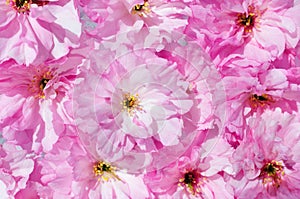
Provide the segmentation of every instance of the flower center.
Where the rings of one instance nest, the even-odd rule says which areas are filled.
[[[200,173],[197,169],[193,169],[195,170],[190,170],[183,173],[183,177],[179,179],[178,185],[184,187],[187,191],[193,195],[197,195],[201,194],[201,185],[205,182],[202,182],[206,179],[202,177]]]
[[[144,17],[151,12],[150,5],[148,2],[148,0],[144,0],[144,4],[136,4],[132,9],[131,13],[133,14],[137,14],[142,17]]]
[[[115,173],[116,168],[107,163],[103,161],[98,161],[100,162],[95,163],[93,167],[93,170],[96,177],[100,177],[97,179],[100,180],[107,181],[111,179],[115,179],[120,180],[120,179]]]
[[[31,92],[36,94],[35,97],[42,98],[44,99],[45,97],[44,90],[47,85],[47,84],[53,77],[53,75],[51,71],[50,72],[48,68],[44,68],[47,70],[40,69],[36,70],[36,74],[34,75],[32,80],[31,81],[29,85],[29,89]]]
[[[240,13],[238,14],[237,23],[240,26],[244,28],[244,34],[251,33],[257,21],[257,16],[256,14],[253,6],[249,6],[248,9],[248,13]]]
[[[43,77],[40,83],[40,89],[43,90],[46,86],[48,82],[50,79],[44,78]]]
[[[126,110],[129,114],[131,116],[138,111],[142,110],[142,106],[141,108],[139,97],[138,94],[134,95],[129,94],[131,93],[125,93],[123,99],[122,103],[123,107],[123,110]]]
[[[6,3],[12,7],[16,10],[19,12],[17,13],[26,13],[28,14],[30,10],[31,4],[35,4],[39,6],[43,6],[49,3],[49,1],[30,0],[6,0]]]
[[[269,104],[275,102],[271,95],[265,94],[260,95],[254,94],[252,94],[249,98],[250,107],[253,109],[255,109],[259,107],[265,108],[264,107],[267,105],[271,105]]]
[[[262,167],[261,171],[260,176],[263,180],[263,184],[269,184],[271,183],[274,187],[279,188],[282,180],[282,176],[284,176],[284,173],[283,168],[284,168],[280,162],[273,160],[272,161],[267,163]]]

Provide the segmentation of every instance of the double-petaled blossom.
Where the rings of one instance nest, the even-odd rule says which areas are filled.
[[[226,141],[218,137],[214,137],[203,142],[200,147],[194,145],[191,149],[191,152],[179,157],[177,161],[161,169],[146,173],[144,180],[149,188],[154,194],[156,198],[208,198],[212,199],[223,198],[233,198],[233,194],[226,190],[225,181],[223,177],[223,173],[232,174],[233,171],[229,159],[231,157],[233,150]]]
[[[127,173],[127,171],[119,167],[117,161],[116,163],[107,161],[101,157],[93,155],[84,149],[81,143],[77,139],[73,139],[73,144],[69,160],[71,166],[73,171],[72,192],[73,198],[84,199],[88,198],[91,199],[95,198],[104,199],[110,198],[114,199],[145,198],[150,198],[150,194],[148,190],[143,181],[142,175],[134,174]]]
[[[101,39],[106,37],[113,36],[122,32],[126,32],[133,29],[138,31],[145,26],[149,28],[154,27],[152,28],[163,30],[170,32],[176,29],[182,28],[187,25],[187,17],[190,13],[190,9],[182,2],[177,0],[169,0],[165,1],[157,0],[133,0],[129,1],[125,0],[114,0],[110,1],[100,0],[95,0],[85,1],[80,1],[83,8],[82,16],[84,22],[85,30],[92,35]]]
[[[238,140],[242,140],[244,136],[244,131],[247,125],[246,119],[255,114],[259,116],[263,112],[267,109],[274,109],[278,106],[283,111],[291,113],[298,111],[298,106],[299,102],[298,93],[299,89],[295,89],[295,85],[288,79],[288,71],[281,69],[270,69],[254,77],[250,75],[238,76],[225,76],[222,81],[224,85],[227,95],[227,101],[226,101],[228,113],[229,114],[227,123],[226,125],[228,138],[230,142],[236,139],[238,145]]]
[[[1,129],[3,132],[3,137],[20,145],[30,151],[50,150],[60,135],[68,125],[72,124],[72,102],[71,104],[73,84],[71,83],[75,80],[77,72],[77,66],[81,63],[82,57],[75,55],[70,55],[59,60],[46,62],[39,65],[31,65],[27,66],[18,64],[11,60],[2,64],[0,79],[1,101],[1,107],[3,107],[0,112],[1,123]]]
[[[71,47],[79,47],[79,39],[81,32],[81,22],[80,24],[78,13],[73,0],[62,1],[54,0],[44,1],[46,0],[2,0],[0,3],[0,14],[1,18],[0,23],[0,45],[1,49],[0,56],[0,63],[11,58],[15,60],[19,64],[23,64],[28,65],[34,62],[38,64],[49,58],[52,59],[57,59],[67,54]]]
[[[96,145],[97,153],[109,158],[125,156],[136,161],[135,169],[143,168],[152,162],[162,162],[163,155],[173,153],[174,157],[163,164],[174,160],[177,154],[181,154],[186,150],[197,131],[212,128],[215,118],[214,112],[215,106],[213,102],[213,88],[219,80],[217,73],[197,45],[181,44],[171,40],[171,43],[160,43],[160,48],[164,45],[164,49],[147,48],[135,49],[134,43],[122,56],[114,56],[112,51],[99,50],[93,53],[90,63],[90,71],[83,72],[84,80],[76,87],[77,93],[74,99],[78,105],[76,112],[76,120],[81,134],[86,143],[90,145]],[[206,81],[210,76],[212,81]],[[142,156],[134,159],[132,156]],[[131,164],[127,167],[133,168]]]
[[[292,0],[286,1],[275,1],[265,0],[261,1],[251,0],[244,1],[244,0],[223,1],[215,0],[216,1],[202,2],[194,1],[190,6],[193,12],[193,17],[190,18],[187,32],[192,38],[200,40],[203,46],[209,53],[216,64],[220,67],[233,61],[239,65],[251,64],[257,66],[265,62],[274,60],[283,54],[286,49],[295,48],[300,39],[299,24],[299,14],[300,6]]]
[[[280,109],[276,109],[275,111],[268,110],[263,113],[261,117],[254,117],[249,120],[249,126],[246,131],[247,135],[240,145],[234,153],[232,160],[237,175],[230,183],[234,191],[237,198],[290,198],[294,199],[298,198],[300,191],[300,177],[299,173],[300,163],[300,157],[298,152],[300,145],[300,133],[299,129],[300,125],[299,115],[297,114],[282,113]]]

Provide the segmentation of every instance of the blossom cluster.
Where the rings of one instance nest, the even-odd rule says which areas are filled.
[[[139,199],[191,199],[196,198],[219,199],[255,199],[262,198],[299,199],[300,193],[300,0],[210,0],[1,0],[0,5],[0,138],[0,198],[25,199],[29,198],[122,199],[130,198]]]

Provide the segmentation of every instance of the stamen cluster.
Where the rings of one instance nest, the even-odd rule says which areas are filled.
[[[29,89],[35,96],[35,97],[39,98],[43,98],[44,100],[45,96],[44,89],[46,88],[47,84],[54,76],[53,72],[48,68],[47,67],[40,69],[36,69],[36,73],[33,77],[29,85]]]
[[[110,165],[110,164],[103,161],[98,161],[100,162],[95,163],[93,167],[93,170],[96,177],[99,177],[98,180],[109,181],[111,179],[115,179],[120,180],[120,179],[115,173],[116,169],[117,168]]]
[[[137,14],[142,17],[144,17],[151,12],[150,4],[149,4],[148,0],[144,0],[144,4],[138,4],[133,7],[131,13],[133,14]]]
[[[260,177],[262,178],[263,182],[264,185],[271,184],[273,187],[278,188],[279,188],[282,181],[282,177],[285,175],[284,170],[282,163],[274,160],[272,160],[264,165],[261,170]]]
[[[195,169],[191,170],[187,170],[183,173],[183,177],[179,179],[178,185],[182,187],[189,193],[193,195],[197,195],[201,194],[201,185],[203,185],[206,178],[203,177],[198,169]]]
[[[124,95],[122,104],[123,106],[123,110],[127,111],[130,116],[133,116],[137,111],[141,111],[142,109],[142,105],[141,107],[140,102],[139,96],[138,94],[134,95],[129,94],[131,93],[127,93],[125,94]]]

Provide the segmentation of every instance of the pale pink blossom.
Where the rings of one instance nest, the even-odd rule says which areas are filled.
[[[114,55],[114,51],[103,48],[92,53],[91,58],[87,64],[88,70],[82,72],[82,82],[76,86],[75,101],[76,107],[76,122],[78,126],[81,139],[99,155],[112,161],[124,157],[123,162],[130,170],[142,169],[154,163],[161,166],[173,161],[177,154],[182,154],[190,144],[194,136],[201,130],[213,128],[216,117],[214,113],[215,109],[214,99],[215,85],[219,80],[218,74],[208,59],[202,52],[198,45],[188,44],[183,40],[160,43],[154,36],[153,47],[138,48],[135,44],[123,44],[118,47],[125,50],[121,56]],[[172,154],[172,158],[164,162],[163,157],[167,154]],[[103,46],[111,47],[109,42],[103,42]],[[134,166],[128,164],[130,160],[134,161]],[[205,81],[210,78],[210,81]]]
[[[228,120],[225,125],[227,129],[225,134],[228,138],[228,142],[235,142],[234,145],[238,144],[238,140],[241,140],[245,136],[244,131],[247,125],[246,119],[254,115],[259,115],[267,109],[273,110],[277,107],[281,108],[282,111],[292,113],[298,112],[298,90],[294,88],[295,86],[288,79],[288,74],[286,70],[280,69],[270,69],[267,71],[259,74],[255,77],[249,75],[239,76],[225,76],[222,81],[226,90],[227,96],[227,101],[226,101],[228,113]]]
[[[24,64],[28,65],[34,62],[39,64],[49,58],[52,59],[57,59],[67,54],[72,46],[77,48],[81,31],[81,22],[80,24],[78,13],[73,0],[62,1],[54,0],[47,1],[41,0],[30,0],[26,1],[22,0],[4,0],[0,2],[0,14],[1,18],[0,23],[0,45],[1,49],[0,56],[0,63],[11,58],[15,60],[19,64]]]
[[[245,198],[249,199],[254,198],[298,198],[300,191],[299,159],[300,157],[298,151],[300,146],[299,143],[299,127],[300,123],[298,114],[282,113],[280,109],[276,109],[275,111],[268,110],[261,115],[261,117],[254,117],[249,120],[249,126],[246,130],[248,134],[234,153],[232,161],[237,174],[234,179],[230,183],[234,191],[237,198]]]
[[[53,144],[57,141],[60,134],[64,131],[65,127],[72,124],[72,105],[71,101],[72,93],[72,82],[75,80],[77,72],[77,66],[81,63],[82,57],[73,55],[69,55],[69,57],[65,57],[59,60],[46,62],[40,65],[31,65],[27,66],[18,64],[11,60],[2,64],[0,79],[1,83],[0,87],[1,93],[1,107],[5,107],[0,112],[1,123],[1,128],[4,138],[21,145],[29,151],[33,150],[37,152],[41,150],[47,151],[51,149]]]
[[[209,198],[211,199],[216,198],[233,198],[233,194],[226,190],[226,185],[223,177],[223,173],[232,174],[233,170],[229,161],[233,151],[227,142],[217,137],[214,137],[201,144],[201,147],[192,147],[191,155],[184,155],[179,157],[177,161],[159,170],[153,171],[146,174],[144,180],[149,188],[157,198]],[[213,142],[214,147],[210,148]]]
[[[188,28],[186,33],[193,38],[198,40],[209,53],[217,66],[222,66],[233,60],[242,64],[250,63],[255,66],[259,65],[265,62],[272,61],[281,56],[286,48],[295,48],[300,39],[299,24],[299,13],[300,8],[299,4],[294,4],[293,0],[285,1],[274,1],[266,0],[260,1],[252,0],[244,1],[240,0],[226,1],[214,0],[216,1],[193,1],[190,6],[193,12],[193,17],[190,18]]]
[[[198,121],[197,117],[195,117],[195,123],[185,127],[184,122],[189,116],[189,111],[192,107],[194,103],[193,98],[186,91],[189,87],[189,83],[182,80],[184,78],[178,71],[175,65],[169,65],[166,60],[158,57],[149,50],[142,50],[144,51],[131,54],[119,59],[111,64],[107,71],[101,74],[96,74],[92,71],[86,74],[83,82],[78,87],[78,97],[75,98],[77,103],[79,103],[79,107],[76,111],[77,124],[83,138],[95,143],[99,154],[103,154],[111,158],[122,154],[126,155],[138,153],[145,156],[149,156],[149,152],[157,152],[165,146],[170,147],[178,145],[190,134],[192,135]],[[136,162],[135,168],[139,167]]]
[[[140,30],[141,28],[145,26],[149,28],[153,27],[170,32],[176,29],[182,28],[187,25],[187,15],[190,14],[190,10],[183,2],[176,0],[129,0],[131,1],[123,0],[113,0],[109,1],[101,0],[90,0],[88,1],[82,0],[81,3],[83,10],[82,14],[84,23],[85,30],[90,34],[99,38],[102,39],[109,36],[112,36],[121,32],[126,32],[130,29]]]
[[[75,139],[72,147],[69,161],[73,169],[72,193],[73,197],[72,198],[84,199],[89,198],[91,199],[96,198],[102,199],[110,198],[114,199],[117,198],[121,199],[132,198],[150,198],[150,194],[142,179],[141,175],[135,175],[128,173],[120,167],[119,168],[118,163],[105,161],[102,157],[98,157],[94,156],[83,148],[82,144],[77,140],[79,139]]]

